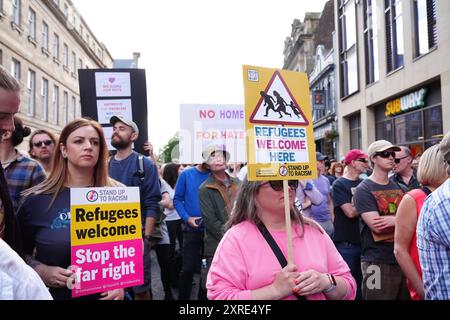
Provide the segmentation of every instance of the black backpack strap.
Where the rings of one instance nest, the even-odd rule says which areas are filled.
[[[138,155],[137,160],[137,170],[135,174],[140,180],[142,183],[144,180],[145,175],[144,166],[144,156],[142,155]]]
[[[265,225],[261,222],[261,223],[257,225],[258,228],[265,239],[271,248],[273,252],[277,258],[282,268],[284,268],[288,263],[284,255],[279,247],[268,230]],[[301,296],[296,293],[294,293],[298,300],[308,300],[303,296]]]

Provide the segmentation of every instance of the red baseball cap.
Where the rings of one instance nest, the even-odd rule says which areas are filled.
[[[345,156],[345,157],[344,161],[345,165],[349,165],[351,162],[352,161],[363,158],[368,158],[368,155],[361,150],[357,149],[351,149]]]

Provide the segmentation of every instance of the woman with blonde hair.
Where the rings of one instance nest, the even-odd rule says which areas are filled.
[[[447,166],[439,149],[439,145],[435,145],[426,150],[420,158],[417,175],[418,180],[423,187],[409,191],[403,198],[399,205],[396,216],[395,223],[395,231],[394,254],[399,264],[407,279],[407,284],[412,300],[423,300],[424,294],[422,275],[417,246],[416,237],[416,228],[421,209],[426,197],[447,180]]]
[[[250,181],[244,179],[233,210],[232,217],[228,224],[229,228],[218,245],[207,278],[208,299],[269,300],[306,298],[313,300],[336,299],[354,299],[356,292],[356,284],[347,265],[326,233],[314,222],[303,217],[294,205],[295,191],[298,186],[298,180],[289,180],[290,217],[292,224],[293,264],[286,264],[287,245],[283,185],[282,181]]]
[[[54,155],[52,168],[46,181],[22,193],[26,197],[18,212],[18,219],[22,234],[23,245],[27,260],[49,288],[54,299],[71,299],[71,292],[67,285],[72,282],[71,276],[72,272],[67,269],[71,263],[70,208],[70,188],[91,187],[111,187],[122,186],[116,181],[108,177],[108,151],[102,128],[97,121],[86,119],[77,119],[68,124],[62,131]],[[123,299],[123,289],[118,289],[105,292],[99,295],[91,295],[83,298],[100,298],[104,300]]]

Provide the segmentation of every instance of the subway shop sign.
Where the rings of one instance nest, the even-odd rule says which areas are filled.
[[[385,114],[387,117],[392,116],[398,115],[398,114],[407,112],[418,108],[422,108],[425,103],[425,97],[428,89],[423,88],[419,90],[399,98],[391,101],[386,104],[386,110]]]

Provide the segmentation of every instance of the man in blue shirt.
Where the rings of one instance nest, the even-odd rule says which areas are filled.
[[[205,163],[202,163],[183,171],[179,177],[177,182],[173,202],[176,210],[184,222],[183,229],[183,249],[182,266],[179,283],[179,300],[189,300],[191,295],[193,275],[196,270],[200,267],[203,248],[203,243],[204,227],[201,221],[201,213],[199,201],[199,186],[209,177],[210,173]]]
[[[433,192],[426,200],[423,206],[418,220],[417,229],[417,243],[422,271],[425,295],[425,299],[430,300],[450,300],[450,213],[450,177],[446,182]],[[441,142],[440,147],[441,152],[447,164],[448,175],[450,176],[450,130]]]
[[[116,148],[117,152],[115,156],[111,158],[109,165],[109,175],[113,178],[127,186],[138,186],[140,190],[141,211],[143,223],[144,247],[144,284],[133,288],[136,300],[149,300],[151,297],[150,293],[151,287],[151,261],[150,257],[151,247],[149,239],[151,237],[159,211],[159,201],[161,201],[161,193],[158,173],[155,164],[143,155],[143,172],[139,173],[138,162],[138,157],[141,155],[131,149],[133,142],[137,140],[139,134],[139,130],[136,124],[132,121],[122,117],[114,116],[109,120],[113,127],[113,133],[111,141],[112,146]]]

